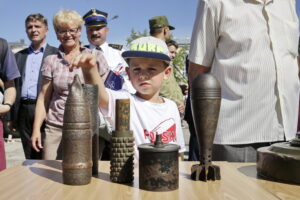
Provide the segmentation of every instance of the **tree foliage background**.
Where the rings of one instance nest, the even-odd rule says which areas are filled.
[[[185,62],[188,50],[188,45],[186,45],[178,48],[176,57],[175,58],[173,61],[174,73],[175,78],[178,83],[187,83],[187,76],[185,73]],[[130,42],[140,37],[149,36],[149,34],[147,30],[145,29],[141,32],[134,29],[132,29],[131,32],[130,36],[126,39],[127,45],[128,46]],[[171,39],[175,39],[174,38],[171,34]]]

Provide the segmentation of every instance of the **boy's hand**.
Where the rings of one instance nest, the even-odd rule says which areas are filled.
[[[182,114],[184,113],[185,109],[185,107],[184,102],[180,102],[178,106],[177,104],[179,112]]]
[[[94,56],[90,53],[84,53],[79,55],[71,62],[70,67],[70,71],[72,71],[74,67],[82,67],[84,69],[90,69],[96,66],[96,60]]]

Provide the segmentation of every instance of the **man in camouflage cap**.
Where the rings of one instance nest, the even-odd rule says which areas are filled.
[[[157,38],[161,39],[165,41],[169,39],[170,39],[170,30],[174,30],[175,28],[169,24],[168,20],[166,16],[155,16],[157,17],[152,17],[149,21],[150,35]]]
[[[174,101],[177,105],[178,109],[181,114],[183,114],[185,107],[183,96],[181,89],[179,85],[176,81],[174,74],[174,68],[173,64],[171,64],[172,68],[171,67],[172,71],[170,76],[169,79],[165,80],[162,85],[159,95],[163,97],[165,97]],[[162,40],[165,42],[169,40],[170,40],[170,30],[174,30],[175,28],[169,24],[168,20],[166,16],[156,16],[149,19],[149,21],[150,35],[157,38]],[[169,51],[169,55],[171,58],[171,55]],[[173,57],[172,60],[174,59]]]

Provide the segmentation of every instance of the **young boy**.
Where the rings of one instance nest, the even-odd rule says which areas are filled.
[[[136,39],[132,42],[128,51],[123,52],[122,56],[125,58],[129,66],[126,71],[133,86],[137,92],[135,94],[131,94],[124,90],[114,91],[104,87],[103,80],[98,74],[95,58],[89,54],[85,54],[81,55],[74,60],[70,68],[81,66],[87,84],[97,84],[99,88],[99,104],[101,112],[110,120],[114,130],[115,120],[115,100],[118,99],[130,98],[130,128],[133,132],[135,139],[135,147],[137,155],[137,146],[143,143],[147,143],[154,142],[156,134],[162,134],[162,139],[164,143],[174,143],[180,146],[179,152],[185,152],[185,147],[179,113],[175,102],[159,96],[159,91],[164,80],[168,79],[171,73],[170,60],[168,53],[168,49],[164,41],[150,36]]]

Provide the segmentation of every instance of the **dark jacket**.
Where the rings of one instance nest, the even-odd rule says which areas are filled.
[[[12,119],[14,126],[18,125],[17,121],[18,119],[18,115],[20,104],[21,99],[21,95],[23,80],[25,78],[26,66],[26,62],[29,50],[30,49],[26,48],[16,53],[15,55],[17,63],[21,76],[20,78],[15,79],[15,85],[17,94],[16,96],[16,100],[11,112],[11,121]],[[44,58],[48,56],[49,55],[56,54],[58,51],[58,49],[54,47],[47,44],[44,53],[42,63],[43,63]],[[38,87],[37,91],[40,91],[41,87],[41,71],[39,72]],[[42,67],[41,65],[40,70],[41,70],[41,66]]]

